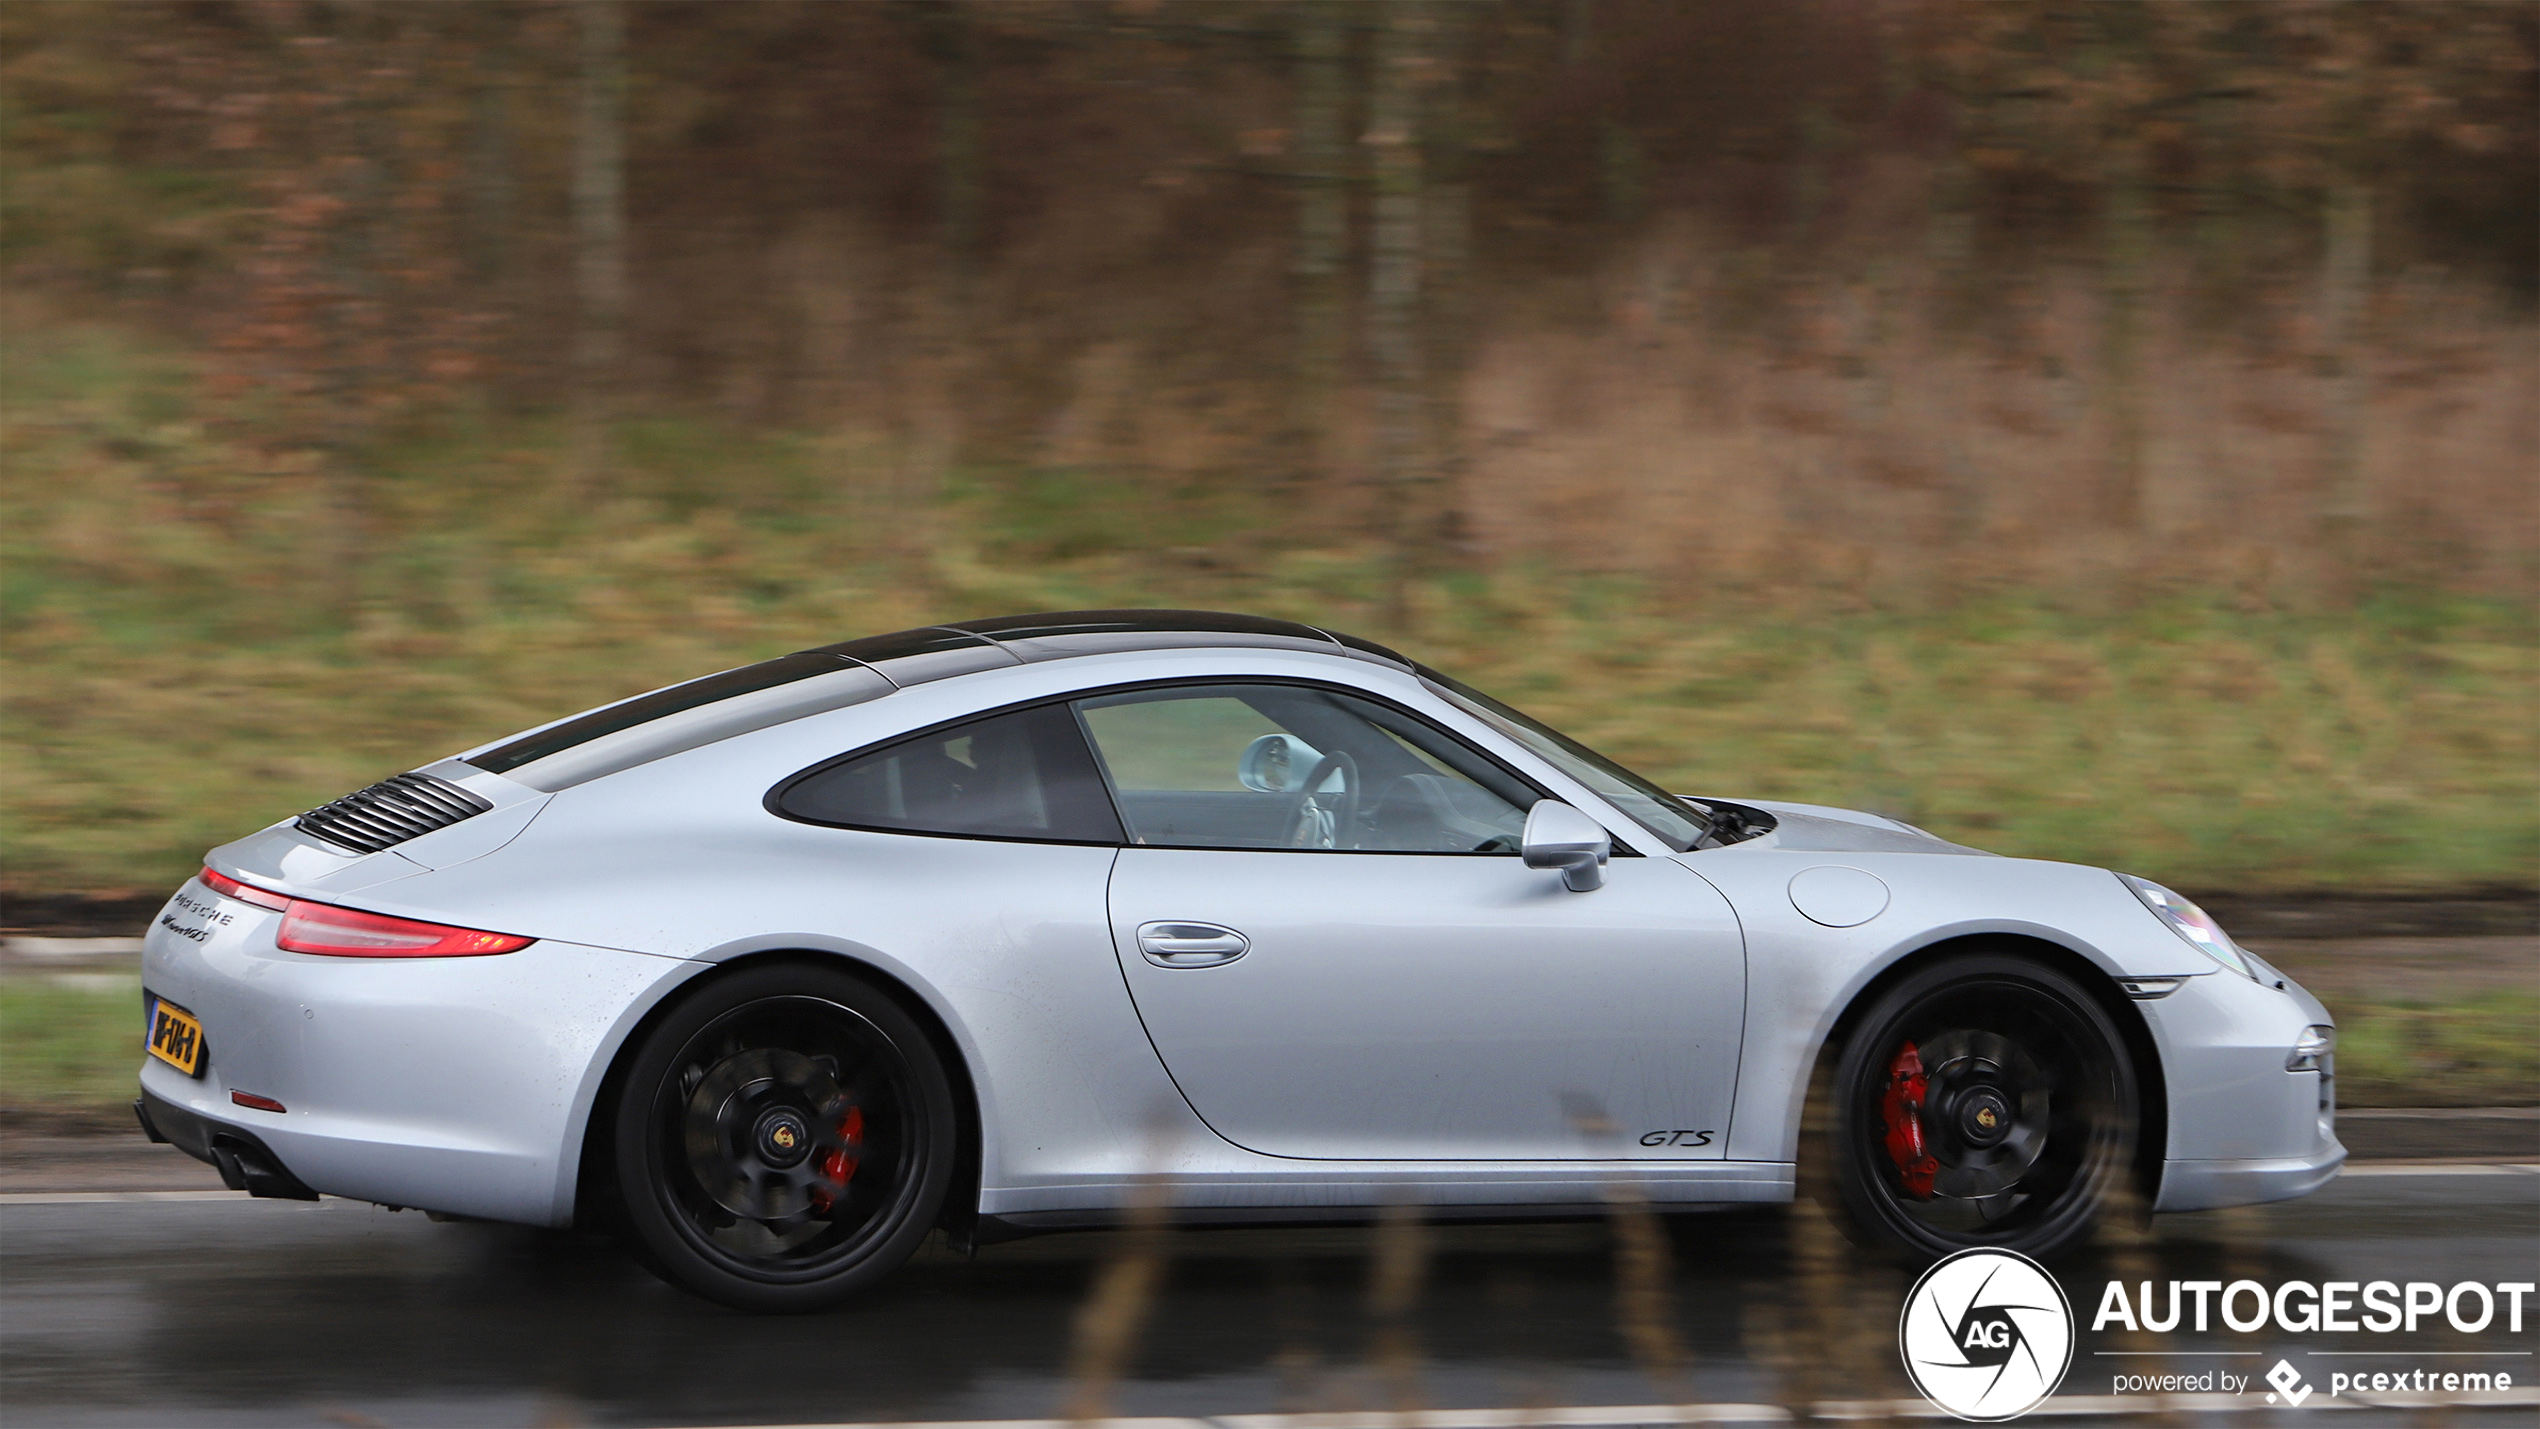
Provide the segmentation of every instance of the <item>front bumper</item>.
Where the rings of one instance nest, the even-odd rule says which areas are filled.
[[[603,1073],[628,1032],[661,997],[705,965],[676,959],[549,941],[501,956],[368,960],[288,953],[273,943],[281,915],[214,895],[197,881],[183,891],[196,907],[216,899],[229,921],[190,920],[174,903],[144,943],[144,988],[193,1012],[205,1029],[203,1074],[193,1078],[154,1058],[145,1058],[140,1077],[145,1109],[163,1135],[218,1165],[222,1146],[250,1147],[277,1172],[308,1191],[497,1220],[556,1226],[571,1222],[582,1135]],[[276,1114],[233,1103],[233,1091],[273,1099],[289,1109]]]
[[[2160,1192],[2153,1209],[2160,1212],[2201,1210],[2290,1199],[2309,1194],[2335,1178],[2348,1156],[2345,1147],[2331,1140],[2325,1150],[2307,1157],[2242,1160],[2172,1160],[2165,1163]]]
[[[2164,1165],[2155,1211],[2186,1211],[2280,1200],[2308,1194],[2334,1179],[2348,1155],[2335,1133],[2333,1058],[2320,1070],[2291,1070],[2287,1059],[2304,1028],[2331,1023],[2327,1011],[2300,986],[2273,976],[2262,982],[2219,971],[2193,977],[2173,995],[2138,1003],[2162,1049],[2169,1113]]]

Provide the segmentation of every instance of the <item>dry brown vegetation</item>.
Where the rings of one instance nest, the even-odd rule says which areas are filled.
[[[2531,241],[2540,207],[2540,20],[2505,5],[1536,0],[1448,3],[367,4],[269,0],[0,8],[5,368],[10,881],[98,889],[164,880],[229,833],[553,713],[792,646],[993,610],[1114,603],[1242,606],[1366,631],[1479,680],[1686,786],[1880,807],[1993,849],[2127,864],[2193,887],[2528,885],[2534,880],[2540,412]]]
[[[1276,489],[1282,541],[1374,534],[1420,569],[1463,569],[1530,552],[1585,570],[1848,571],[1972,564],[2015,582],[2142,567],[2233,583],[2527,585],[2535,534],[2531,237],[2540,214],[2540,22],[2502,6],[1570,0],[1182,3],[372,5],[270,0],[258,4],[16,5],[5,22],[10,286],[173,330],[207,349],[215,391],[331,472],[346,549],[359,545],[377,444],[452,411],[572,408],[586,493],[618,486],[604,419],[667,408],[887,450],[899,498],[923,506],[965,462],[1092,470],[1115,479]]]

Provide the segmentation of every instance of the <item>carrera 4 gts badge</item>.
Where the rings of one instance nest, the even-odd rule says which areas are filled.
[[[1694,1147],[1710,1146],[1716,1133],[1710,1129],[1651,1130],[1639,1136],[1639,1144],[1645,1147],[1671,1146]]]

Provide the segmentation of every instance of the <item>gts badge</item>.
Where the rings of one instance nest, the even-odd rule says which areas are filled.
[[[1716,1132],[1710,1129],[1692,1130],[1651,1130],[1639,1136],[1639,1144],[1645,1147],[1704,1147],[1712,1144]]]

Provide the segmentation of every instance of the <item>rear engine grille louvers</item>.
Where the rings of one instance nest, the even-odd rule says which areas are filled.
[[[299,816],[294,826],[323,840],[364,853],[373,853],[492,809],[491,802],[449,781],[425,773],[411,772],[397,775]]]

